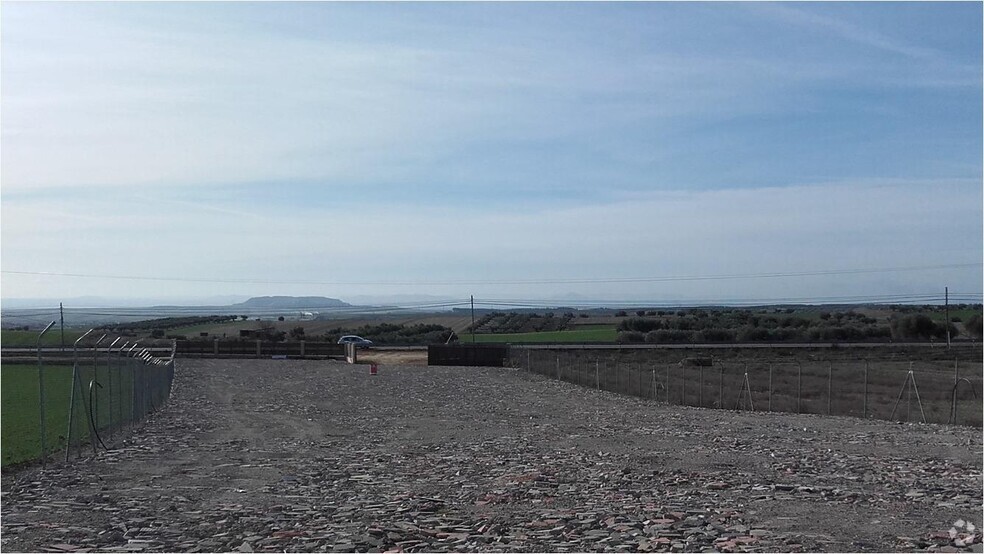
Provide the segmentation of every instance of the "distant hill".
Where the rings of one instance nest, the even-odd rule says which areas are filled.
[[[266,296],[262,297],[253,297],[241,303],[232,305],[233,307],[271,309],[295,309],[318,308],[332,308],[349,307],[352,305],[338,299],[325,297],[311,296],[298,297],[288,296]]]

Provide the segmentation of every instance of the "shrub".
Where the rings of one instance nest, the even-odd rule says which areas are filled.
[[[623,310],[619,310],[621,311],[617,311],[615,314],[616,317],[625,317],[627,316],[627,312]]]
[[[981,314],[975,314],[968,318],[964,326],[968,334],[972,337],[979,339],[984,338],[984,319]]]
[[[622,343],[639,343],[644,342],[646,336],[641,333],[634,331],[624,331],[618,333],[617,338],[617,342]]]
[[[686,331],[667,329],[661,329],[652,331],[646,334],[645,338],[646,342],[653,343],[684,343],[691,342],[692,333]]]
[[[638,317],[643,317],[646,315],[646,311],[644,310],[638,310],[635,312]]]
[[[706,342],[732,342],[735,340],[736,334],[733,330],[721,328],[708,328],[699,332],[698,336],[698,340]]]
[[[919,314],[907,315],[899,317],[893,317],[890,323],[892,336],[894,340],[946,338],[946,327],[941,324],[937,324],[927,315],[920,313]],[[951,336],[953,336],[953,328],[951,323]]]
[[[741,342],[767,341],[771,339],[771,335],[768,329],[751,326],[744,326],[737,332],[737,340]]]
[[[634,331],[644,333],[662,328],[663,325],[661,320],[632,318],[621,321],[618,327],[618,331]]]

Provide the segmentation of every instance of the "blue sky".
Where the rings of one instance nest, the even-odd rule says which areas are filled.
[[[0,18],[2,77],[0,195],[3,297],[131,296],[427,294],[537,299],[574,294],[597,299],[762,299],[922,293],[950,289],[979,295],[982,287],[982,16],[980,3],[233,3],[5,3]],[[906,268],[959,265],[971,267],[762,279],[568,283],[556,281],[807,272],[835,269]],[[24,274],[18,272],[170,278],[157,281]]]

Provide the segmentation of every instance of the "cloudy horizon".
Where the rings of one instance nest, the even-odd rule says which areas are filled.
[[[412,294],[509,299],[585,298],[725,301],[942,295],[944,286],[979,302],[982,290],[982,9],[980,3],[661,3],[647,4],[31,3],[7,2],[0,17],[2,76],[0,196],[3,298],[319,295],[340,298]]]

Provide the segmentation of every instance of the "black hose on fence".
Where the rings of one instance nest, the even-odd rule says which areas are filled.
[[[102,440],[98,432],[97,425],[95,424],[92,410],[93,402],[93,389],[94,385],[102,389],[102,385],[92,379],[89,384],[89,419],[91,428],[100,445],[106,450],[108,449]]]

